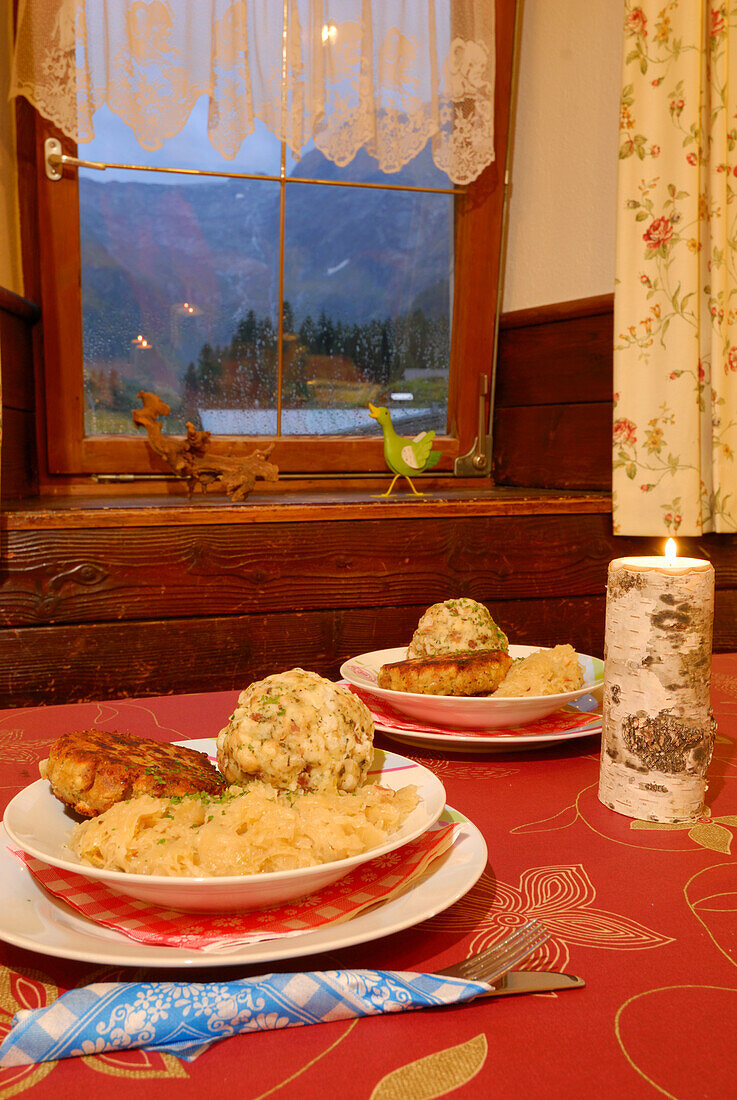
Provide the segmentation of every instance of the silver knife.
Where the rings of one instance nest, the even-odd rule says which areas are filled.
[[[496,982],[493,989],[486,993],[480,994],[481,997],[489,997],[563,990],[585,987],[586,982],[579,977],[563,973],[540,971],[522,971],[518,970],[509,972]]]

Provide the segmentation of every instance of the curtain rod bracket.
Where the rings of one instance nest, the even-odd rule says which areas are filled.
[[[64,166],[81,167],[103,171],[108,166],[104,163],[83,160],[63,154],[61,143],[57,138],[47,138],[44,143],[45,172],[48,179],[55,181],[62,180]]]
[[[61,142],[55,138],[47,138],[44,144],[45,170],[47,178],[53,181],[59,181],[62,177],[62,151]]]

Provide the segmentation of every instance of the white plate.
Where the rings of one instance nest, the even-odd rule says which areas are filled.
[[[445,752],[483,753],[494,752],[516,752],[522,750],[532,750],[551,743],[567,742],[571,740],[601,734],[602,725],[600,720],[582,722],[579,726],[551,733],[532,732],[528,734],[512,734],[505,731],[474,734],[450,731],[423,730],[419,727],[396,726],[376,721],[375,728],[394,740],[413,747],[428,748]]]
[[[542,696],[502,697],[489,696],[461,697],[416,694],[377,687],[377,676],[382,665],[404,660],[406,656],[406,646],[366,653],[346,661],[340,668],[341,676],[350,684],[391,705],[404,714],[424,724],[458,730],[487,730],[524,725],[544,717],[561,707],[600,688],[603,683],[603,660],[583,654],[577,654],[584,673],[584,684],[575,691]],[[525,657],[546,647],[509,645],[509,653],[514,658]]]
[[[484,731],[455,731],[420,724],[403,715],[390,705],[365,698],[370,708],[376,729],[393,739],[412,746],[452,752],[516,752],[527,749],[533,749],[554,742],[560,742],[600,734],[602,727],[601,701],[591,695],[586,695],[541,719],[523,726]]]
[[[234,948],[232,952],[207,953],[177,948],[142,945],[110,929],[95,924],[46,892],[7,847],[6,835],[0,829],[0,880],[3,884],[3,903],[0,907],[0,940],[40,954],[100,964],[155,967],[204,967],[257,964],[333,951],[372,940],[409,928],[443,911],[468,892],[480,877],[487,863],[487,846],[478,828],[457,812],[446,809],[441,818],[463,823],[451,849],[436,860],[427,871],[401,893],[345,922],[300,935]]]
[[[103,881],[110,889],[148,903],[188,911],[237,911],[279,904],[312,893],[342,877],[356,866],[398,848],[423,834],[439,817],[445,805],[445,790],[439,779],[428,769],[404,757],[377,749],[370,775],[379,776],[382,784],[395,789],[411,784],[417,785],[420,801],[401,827],[386,843],[359,855],[325,864],[288,871],[235,876],[185,877],[133,874],[92,867],[79,861],[67,844],[76,819],[52,793],[47,780],[39,780],[27,787],[12,799],[5,812],[3,822],[10,838],[22,850],[48,864]],[[200,751],[212,752],[213,740],[195,740],[181,743]]]

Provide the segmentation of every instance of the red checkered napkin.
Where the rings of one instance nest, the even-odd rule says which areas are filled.
[[[313,894],[282,906],[236,913],[202,914],[157,907],[114,892],[103,883],[76,873],[49,866],[20,851],[12,850],[46,891],[63,901],[87,918],[144,944],[216,952],[223,952],[264,940],[286,938],[350,919],[367,908],[390,898],[422,874],[453,842],[458,826],[453,824],[440,824],[407,845],[360,865],[345,877]]]

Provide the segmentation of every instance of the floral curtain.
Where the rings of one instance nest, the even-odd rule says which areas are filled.
[[[614,532],[635,535],[684,534],[737,531],[737,237],[737,4],[700,0],[643,0],[638,5],[626,0],[621,125],[615,301],[613,468]]]
[[[493,160],[494,50],[494,4],[487,0],[434,0],[413,4],[402,0],[20,0],[11,95],[22,95],[73,140],[84,143],[94,136],[94,112],[104,103],[131,126],[141,146],[152,151],[183,128],[197,99],[209,96],[208,136],[225,158],[233,158],[258,119],[287,144],[295,158],[312,141],[331,161],[345,166],[363,147],[385,172],[396,172],[430,142],[435,163],[456,185],[471,182]]]

